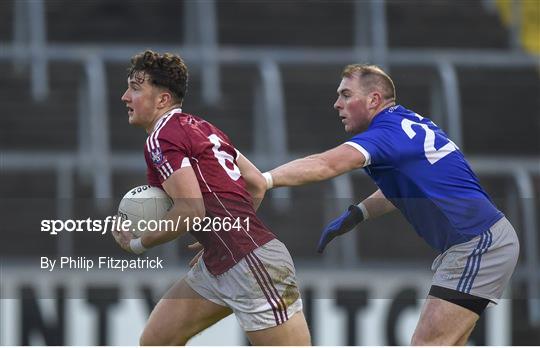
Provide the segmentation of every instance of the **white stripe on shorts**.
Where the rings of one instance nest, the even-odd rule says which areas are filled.
[[[278,309],[274,303],[275,299],[272,301],[271,297],[268,292],[268,289],[263,284],[261,275],[257,269],[256,269],[252,259],[250,257],[249,253],[246,257],[247,263],[252,273],[263,293],[273,312],[275,320],[277,325],[279,325],[284,322],[282,313],[280,313],[278,318]]]
[[[278,304],[285,315],[285,319],[288,320],[288,316],[284,300],[283,299],[280,295],[274,284],[272,279],[269,274],[264,265],[260,259],[255,253],[251,253],[250,256],[252,256],[256,260],[260,267],[263,271],[271,287],[271,293],[273,292],[279,301]]]

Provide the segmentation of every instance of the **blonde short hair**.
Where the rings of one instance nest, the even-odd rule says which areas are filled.
[[[391,78],[379,67],[375,65],[359,64],[352,64],[347,66],[343,69],[341,77],[351,78],[354,74],[359,77],[361,87],[365,93],[369,93],[376,89],[380,91],[385,100],[391,99],[395,100],[396,98],[395,86]]]

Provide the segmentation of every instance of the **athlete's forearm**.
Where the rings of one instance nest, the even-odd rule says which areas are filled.
[[[266,176],[267,188],[283,186],[297,186],[329,179],[350,171],[364,166],[366,160],[363,154],[350,145],[342,144],[327,151],[290,162],[270,171]]]
[[[368,213],[370,219],[372,219],[383,215],[395,210],[396,208],[384,195],[379,189],[367,198],[361,202],[364,206]]]
[[[246,189],[249,193],[252,199],[253,203],[253,207],[256,212],[263,200],[266,192],[266,181],[261,173],[258,168],[249,161],[246,157],[241,154],[239,154],[237,161],[238,166],[243,177],[246,183]]]
[[[273,182],[273,187],[292,186],[298,186],[310,183],[321,181],[332,178],[339,175],[325,160],[325,159],[318,155],[313,155],[304,158],[295,160],[280,166],[270,171]]]
[[[201,197],[201,199],[176,199],[173,206],[162,220],[173,222],[165,224],[168,229],[157,231],[145,231],[141,237],[141,244],[146,248],[150,248],[173,240],[186,233],[188,227],[187,223],[197,217],[202,219],[205,215],[205,211],[204,204]],[[173,229],[177,226],[178,224],[178,229]]]
[[[257,211],[264,198],[264,197],[266,190],[264,187],[262,190],[260,186],[254,186],[247,184],[247,189],[251,196],[252,197],[253,207],[254,210]],[[266,185],[266,182],[263,183]]]

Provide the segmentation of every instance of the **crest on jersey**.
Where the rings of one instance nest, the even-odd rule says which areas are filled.
[[[152,162],[156,165],[160,165],[163,161],[163,155],[160,149],[161,148],[157,148],[151,151],[151,156]]]

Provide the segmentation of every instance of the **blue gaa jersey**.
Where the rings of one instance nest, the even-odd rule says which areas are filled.
[[[437,251],[443,252],[453,245],[465,242],[489,229],[503,215],[494,205],[484,190],[459,149],[432,121],[398,105],[386,109],[374,117],[368,129],[346,142],[364,154],[366,158],[365,172],[374,180],[385,196],[398,208],[420,236]]]

